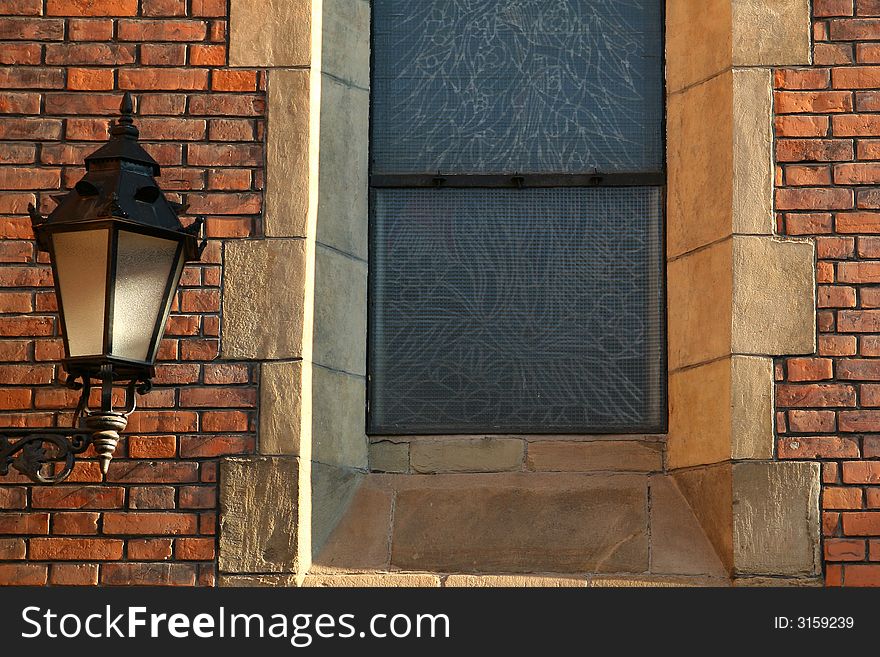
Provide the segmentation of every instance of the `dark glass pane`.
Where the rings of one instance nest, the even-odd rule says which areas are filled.
[[[372,173],[544,173],[660,171],[663,163],[662,118],[662,0],[374,0]]]
[[[642,188],[444,189],[373,189],[370,362],[371,431],[375,433],[566,432],[629,432],[662,430],[665,422],[665,354],[662,272],[662,189]]]

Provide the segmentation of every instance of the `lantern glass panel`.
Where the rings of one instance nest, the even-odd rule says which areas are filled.
[[[56,285],[61,297],[65,333],[70,357],[98,356],[103,353],[104,322],[107,281],[107,261],[109,229],[66,232],[56,232],[52,236],[55,269],[58,280]]]
[[[165,295],[170,277],[179,275],[180,268],[177,263],[178,241],[121,230],[118,237],[112,328],[112,356],[141,361],[151,361],[150,346],[159,322],[164,320],[166,304]]]

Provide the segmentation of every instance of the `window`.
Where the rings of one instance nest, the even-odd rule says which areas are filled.
[[[665,331],[663,275],[663,105],[662,0],[373,0],[373,50],[371,130],[371,235],[369,359],[369,432],[374,433],[593,433],[662,431],[665,427]]]

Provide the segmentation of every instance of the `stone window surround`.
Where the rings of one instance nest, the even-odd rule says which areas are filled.
[[[667,0],[667,76],[669,429],[666,464],[728,569],[741,576],[815,574],[818,570],[818,465],[773,462],[772,356],[815,351],[813,243],[779,239],[773,232],[772,194],[773,186],[771,67],[810,63],[809,0]],[[232,0],[230,65],[270,68],[264,239],[235,241],[226,245],[222,343],[223,357],[261,361],[259,458],[230,460],[223,466],[220,569],[230,573],[307,572],[312,554],[341,516],[368,467],[367,439],[363,431],[366,311],[367,129],[369,70],[369,5],[367,0]],[[255,495],[253,469],[265,471],[278,504],[255,523],[244,491]],[[797,547],[776,540],[795,520]],[[780,496],[797,501],[791,509],[768,508]],[[271,554],[278,549],[295,555],[281,568]],[[262,525],[262,536],[249,533],[247,525]]]

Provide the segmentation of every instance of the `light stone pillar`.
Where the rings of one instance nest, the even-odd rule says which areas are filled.
[[[222,584],[271,583],[284,586],[300,583],[311,564],[311,560],[344,511],[367,467],[367,441],[364,433],[368,183],[367,179],[369,52],[369,2],[359,0],[232,0],[230,18],[230,65],[269,69],[264,220],[265,238],[227,243],[225,255],[225,283],[221,348],[224,357],[261,361],[260,413],[257,457],[230,459],[222,468],[220,564]],[[260,503],[264,505],[253,521],[260,526],[248,534],[241,529],[243,516]],[[277,560],[259,555],[278,555],[277,545],[294,546]],[[279,497],[279,477],[286,477],[290,487]]]
[[[815,352],[814,245],[809,241],[786,240],[774,234],[773,196],[772,66],[810,63],[810,4],[808,0],[667,0],[668,182],[667,255],[668,259],[669,419],[668,462],[680,487],[729,570],[736,576],[768,574],[807,577],[819,574],[818,469],[814,464],[774,462],[773,356]]]

